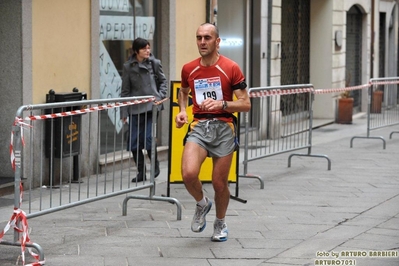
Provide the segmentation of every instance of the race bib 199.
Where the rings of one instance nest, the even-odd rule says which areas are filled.
[[[214,77],[210,78],[200,79],[194,80],[194,89],[196,97],[196,101],[199,106],[205,99],[210,98],[214,99],[215,100],[223,100],[223,95],[221,85],[221,81],[220,77]]]

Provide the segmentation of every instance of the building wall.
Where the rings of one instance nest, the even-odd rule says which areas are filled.
[[[355,3],[364,13],[362,38],[362,64],[361,68],[362,84],[366,84],[370,77],[370,28],[371,8],[368,1],[311,1],[311,41],[310,45],[311,55],[310,65],[311,73],[310,83],[314,85],[316,89],[343,88],[346,86],[346,79],[345,75],[346,65],[346,13]],[[333,119],[334,121],[339,93],[330,93],[324,94],[316,95],[314,106],[314,118]],[[366,111],[367,105],[367,89],[361,94],[362,100],[361,112]],[[342,39],[342,46],[337,45],[336,40],[338,34]]]
[[[378,54],[378,56],[385,56],[385,76],[387,77],[398,76],[397,65],[398,51],[398,33],[396,29],[398,28],[398,9],[396,3],[391,1],[381,1],[378,6],[378,11],[386,13],[386,21],[385,23],[387,28],[386,31],[387,35],[385,36],[386,44],[384,48],[385,55]],[[375,73],[378,73],[379,66],[375,69]],[[376,63],[379,63],[379,60],[376,60]]]
[[[91,62],[91,27],[90,19],[91,17],[90,0],[71,0],[67,1],[61,0],[34,0],[32,7],[32,26],[33,40],[32,45],[33,51],[32,55],[33,61],[32,67],[33,71],[33,96],[32,103],[36,104],[45,102],[45,96],[51,88],[56,92],[71,92],[75,86],[81,91],[87,92],[90,98]]]
[[[31,92],[31,97],[24,99],[24,104],[38,104],[46,102],[46,95],[52,88],[56,93],[67,92],[72,92],[72,89],[76,87],[82,92],[87,92],[89,99],[91,96],[92,88],[91,84],[92,78],[92,71],[91,64],[92,60],[91,23],[91,0],[75,0],[67,1],[57,0],[53,1],[43,0],[34,0],[29,10],[31,20],[30,26],[32,39],[30,53],[25,56],[31,60],[31,65],[27,64],[31,72],[31,82],[30,86],[24,86],[23,90],[23,94]],[[23,176],[27,176],[31,174],[29,171],[33,169],[33,176],[37,176],[39,170],[30,165],[26,156],[23,163],[25,164]],[[40,136],[35,136],[35,152],[40,153],[39,143],[41,143]],[[83,162],[81,168],[82,174],[87,173],[89,162]],[[86,154],[89,148],[82,144],[82,154]],[[69,162],[65,162],[62,167],[70,167]],[[38,179],[34,179],[32,184],[38,184]],[[81,134],[88,134],[87,130],[82,130]]]
[[[1,14],[0,17],[0,92],[1,95],[0,100],[1,111],[0,122],[1,125],[0,130],[0,178],[5,177],[13,177],[14,173],[11,167],[9,147],[10,143],[10,134],[16,113],[18,107],[25,103],[29,102],[32,94],[31,89],[31,58],[30,54],[31,44],[30,19],[31,21],[30,10],[31,1],[13,0],[1,0],[0,5]]]
[[[176,49],[176,58],[175,71],[176,75],[172,78],[175,80],[180,80],[181,69],[184,64],[200,56],[196,45],[196,31],[199,25],[206,22],[206,0],[176,0],[176,14],[174,14],[176,18],[176,40],[174,44],[172,39],[169,44],[171,45],[175,45]]]
[[[281,0],[274,0],[272,6],[271,30],[270,51],[271,49],[270,56],[270,86],[277,86],[281,84]]]
[[[338,19],[342,17],[342,12],[336,12],[334,9],[334,2],[335,6],[339,1],[311,1],[311,16],[310,43],[310,80],[316,89],[323,88],[328,88],[338,83],[337,87],[342,85],[342,78],[339,73],[344,69],[344,61],[345,57],[343,53],[343,48],[336,48],[334,41],[334,34],[336,30],[343,31],[342,21],[335,21],[338,17]],[[316,96],[314,103],[314,118],[322,117],[328,119],[334,119],[334,100],[330,94],[321,94]]]
[[[378,61],[371,62],[371,3],[367,0],[329,0],[323,1],[311,0],[310,47],[310,83],[314,85],[316,89],[341,88],[345,87],[345,61],[346,47],[345,43],[346,27],[346,13],[353,5],[357,5],[363,12],[362,53],[361,79],[363,84],[369,83],[371,64],[377,63]],[[270,86],[277,86],[281,84],[281,56],[280,52],[281,46],[281,10],[282,0],[274,0],[272,4],[272,20],[270,50]],[[338,92],[336,95],[328,94],[317,95],[314,104],[314,117],[334,120]],[[367,90],[365,89],[361,95],[362,101],[361,112],[367,111]],[[342,33],[342,47],[337,47],[335,43],[335,35],[338,30]],[[394,1],[381,1],[378,3],[389,2],[382,5],[393,5]]]

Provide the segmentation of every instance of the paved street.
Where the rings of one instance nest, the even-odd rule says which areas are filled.
[[[366,116],[358,116],[351,125],[331,124],[314,129],[312,154],[325,154],[332,160],[331,170],[327,171],[327,160],[323,158],[293,157],[291,167],[287,167],[289,153],[270,157],[249,163],[247,172],[263,177],[265,188],[260,190],[260,183],[257,179],[240,178],[239,197],[247,200],[247,204],[231,199],[226,219],[229,230],[228,242],[216,243],[210,241],[215,211],[213,207],[207,217],[208,225],[202,233],[191,233],[190,226],[195,204],[182,184],[171,184],[171,196],[179,200],[183,207],[181,220],[177,220],[175,205],[159,201],[129,200],[127,216],[123,216],[121,207],[124,195],[29,219],[31,240],[43,248],[47,265],[65,266],[165,265],[231,266],[321,265],[399,266],[399,133],[389,138],[390,132],[399,130],[397,126],[372,131],[372,135],[385,137],[386,149],[382,147],[382,141],[373,139],[355,139],[350,149],[350,137],[366,135]],[[7,266],[15,265],[20,255],[20,248],[0,245],[0,265]],[[166,194],[167,185],[167,161],[162,161],[161,174],[157,179],[156,195]],[[0,211],[0,227],[3,229],[12,213],[12,201],[9,206],[1,206]],[[203,184],[208,197],[213,198],[213,190],[210,184]],[[231,184],[231,194],[235,193],[235,185]],[[33,261],[27,253],[27,262]],[[141,195],[147,191],[134,192]],[[6,239],[13,235],[9,232]]]

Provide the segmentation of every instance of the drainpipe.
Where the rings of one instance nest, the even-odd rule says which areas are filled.
[[[270,86],[271,80],[270,82],[271,68],[271,43],[272,19],[272,2],[274,1],[268,1],[268,7],[267,11],[268,13],[267,18],[268,16],[267,23],[267,35],[268,33],[267,42],[267,82],[267,86]]]
[[[374,46],[375,32],[374,28],[375,14],[375,0],[371,0],[371,41],[370,50],[371,48],[370,55],[370,78],[373,78],[374,76],[374,72],[373,74],[374,68]]]

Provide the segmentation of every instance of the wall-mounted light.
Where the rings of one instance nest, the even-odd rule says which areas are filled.
[[[243,40],[238,38],[221,38],[220,46],[222,47],[223,46],[228,46],[232,47],[233,46],[243,46]]]
[[[342,32],[341,30],[337,30],[336,32],[335,30],[335,45],[340,48],[342,45]]]

